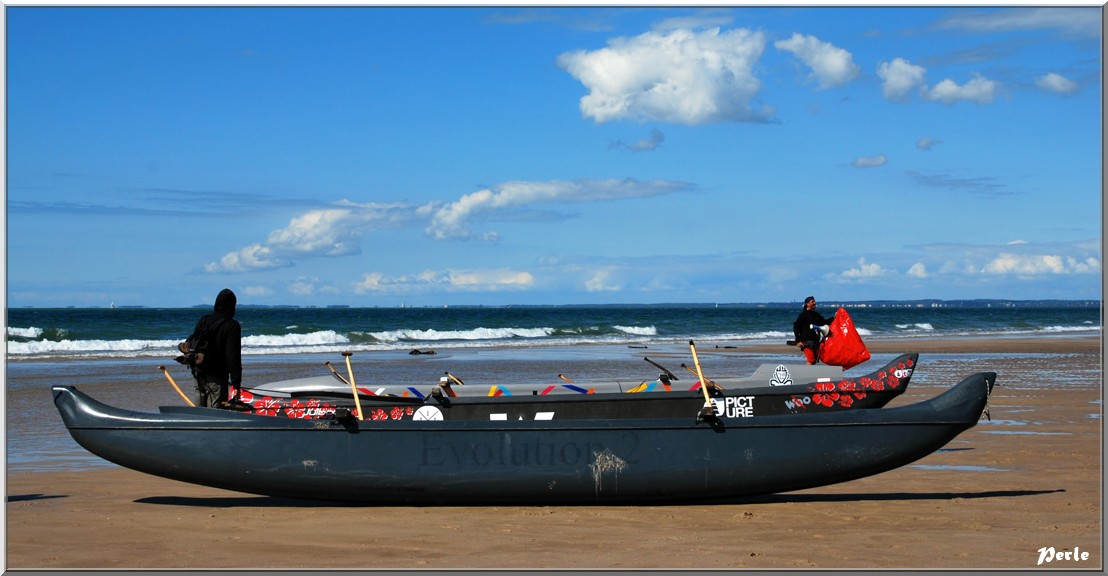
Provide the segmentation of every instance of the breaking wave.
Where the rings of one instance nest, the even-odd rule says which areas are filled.
[[[493,340],[523,338],[543,338],[554,334],[554,328],[487,328],[481,327],[468,330],[437,330],[433,329],[419,330],[410,329],[369,333],[377,342],[435,342],[457,340],[465,341],[480,340]]]
[[[629,326],[623,326],[617,325],[612,327],[621,332],[639,336],[656,336],[658,333],[656,327],[652,326],[645,327]]]

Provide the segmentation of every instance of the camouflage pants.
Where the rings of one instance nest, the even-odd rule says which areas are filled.
[[[227,400],[228,390],[228,383],[219,380],[202,374],[199,374],[195,376],[197,382],[196,387],[198,395],[198,400],[196,405],[202,407],[218,407]]]

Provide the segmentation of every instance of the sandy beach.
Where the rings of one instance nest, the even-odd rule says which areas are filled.
[[[76,471],[7,473],[7,569],[529,569],[1036,569],[1103,570],[1101,339],[1061,337],[866,342],[874,353],[920,351],[920,366],[909,389],[892,407],[932,397],[970,373],[992,369],[999,374],[987,419],[919,462],[879,475],[836,485],[733,502],[688,505],[516,507],[362,507],[264,497],[185,484],[115,467]],[[712,355],[782,354],[781,347],[746,346],[713,349]],[[1056,554],[1039,565],[1044,549]]]

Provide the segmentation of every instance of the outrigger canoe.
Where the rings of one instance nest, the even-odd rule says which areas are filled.
[[[566,410],[547,419],[538,415],[550,397],[535,397],[533,417],[491,419],[478,414],[454,418],[451,405],[462,405],[466,398],[433,397],[421,405],[382,405],[383,409],[425,413],[423,418],[360,420],[347,416],[312,420],[277,418],[210,408],[171,407],[156,413],[131,411],[100,403],[71,386],[55,386],[52,394],[66,427],[77,442],[92,453],[126,468],[181,481],[259,495],[385,505],[596,504],[669,502],[731,499],[835,484],[888,471],[931,454],[977,422],[987,404],[996,373],[980,373],[968,377],[939,396],[911,405],[884,409],[756,416],[728,411],[706,418],[700,409],[677,416],[652,417],[638,414],[630,406],[640,396],[621,394],[563,395],[558,401]]]
[[[488,387],[477,385],[453,384],[448,378],[436,385],[399,385],[368,387],[356,385],[360,395],[356,404],[349,382],[337,374],[275,382],[243,390],[236,405],[242,411],[272,416],[299,418],[327,417],[342,409],[356,413],[359,403],[367,418],[386,419],[398,414],[400,419],[414,417],[411,411],[392,413],[386,409],[389,402],[410,401],[422,402],[435,394],[474,401],[457,403],[468,411],[482,407],[496,413],[517,413],[520,409],[511,406],[532,406],[534,397],[558,397],[575,394],[633,393],[637,398],[613,411],[652,417],[669,416],[687,412],[690,405],[703,406],[699,379],[689,385],[667,370],[655,380],[631,386],[614,382],[500,385]],[[907,388],[918,361],[918,353],[908,353],[895,358],[880,368],[862,376],[843,378],[838,367],[763,364],[751,377],[708,379],[715,385],[710,387],[718,412],[724,405],[739,407],[748,415],[768,415],[883,407]],[[479,400],[488,397],[509,397],[515,399],[489,404]],[[576,412],[578,405],[570,403],[574,408],[558,408]],[[462,408],[454,407],[451,411],[462,412]]]

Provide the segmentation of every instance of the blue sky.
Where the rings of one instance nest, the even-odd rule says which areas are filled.
[[[453,8],[7,7],[7,297],[9,306],[188,306],[210,302],[223,286],[236,290],[240,303],[354,306],[796,301],[811,293],[823,299],[1100,298],[1102,272],[1100,7],[939,7]]]

